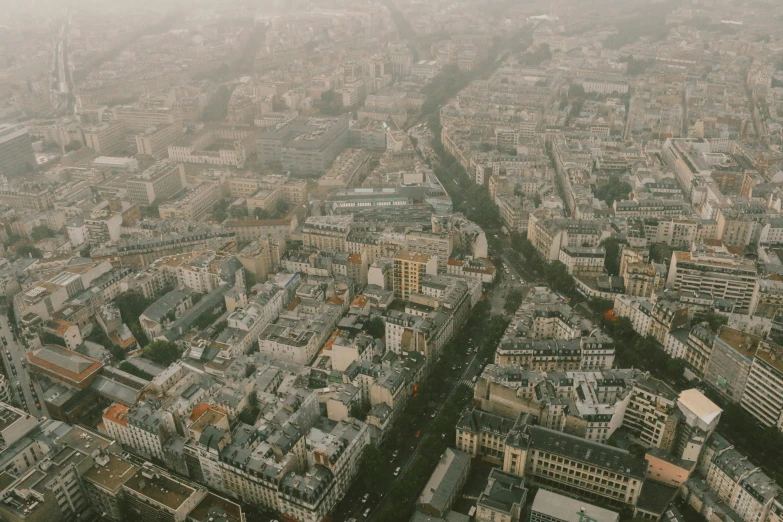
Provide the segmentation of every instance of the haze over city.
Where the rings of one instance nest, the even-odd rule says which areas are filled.
[[[783,522],[783,2],[755,0],[137,0],[0,1],[0,522]]]

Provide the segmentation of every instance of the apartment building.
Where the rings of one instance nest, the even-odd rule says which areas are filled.
[[[751,366],[741,400],[741,406],[758,420],[764,426],[775,426],[783,432],[783,348],[768,341],[761,341],[754,355]]]
[[[159,206],[159,212],[161,219],[173,219],[187,221],[196,221],[206,216],[221,198],[221,191],[219,183],[215,182],[202,182],[179,198],[167,202]]]
[[[528,238],[542,257],[547,261],[555,261],[559,259],[561,249],[565,247],[586,247],[597,248],[602,240],[610,234],[601,220],[594,220],[538,219],[530,218],[528,229]]]
[[[606,253],[603,247],[594,248],[574,246],[575,247],[567,246],[560,249],[559,257],[559,261],[565,265],[569,273],[575,277],[596,277],[604,274],[604,265]]]
[[[715,299],[723,299],[732,303],[734,313],[753,314],[757,306],[759,291],[758,277],[755,265],[752,261],[731,254],[723,247],[702,248],[686,252],[673,252],[668,274],[666,286],[681,291],[690,291],[698,295],[704,293]]]
[[[26,210],[43,211],[54,207],[55,197],[49,190],[31,186],[31,187],[0,189],[0,202],[15,209]]]
[[[184,188],[185,184],[184,165],[170,160],[162,160],[147,169],[140,174],[128,179],[126,183],[128,192],[128,196],[131,203],[147,206],[164,202]]]
[[[140,133],[152,127],[165,126],[176,123],[181,123],[180,115],[178,111],[166,108],[159,108],[147,109],[135,106],[119,106],[113,109],[114,120],[124,123],[128,132]]]
[[[494,467],[490,472],[486,486],[479,496],[476,505],[476,520],[480,522],[521,522],[523,509],[526,503],[528,490],[525,486],[525,479],[502,471]]]
[[[344,251],[347,237],[350,232],[353,221],[353,217],[349,215],[347,216],[330,216],[310,217],[306,219],[302,231],[303,246],[307,247],[312,247],[319,250]]]
[[[159,404],[153,400],[153,402],[144,402],[129,408],[118,404],[111,405],[103,414],[104,427],[108,435],[121,444],[148,458],[155,458],[160,461],[164,461],[163,445],[176,430],[172,413],[159,409]]]
[[[85,145],[91,148],[99,155],[109,156],[118,151],[123,147],[123,141],[127,129],[124,122],[120,121],[113,121],[98,125],[84,128]]]
[[[635,457],[625,450],[590,441],[540,426],[526,425],[507,440],[503,463],[503,471],[532,479],[540,485],[588,500],[596,501],[619,508],[636,505],[645,479],[646,464],[643,459]]]
[[[663,290],[666,280],[664,271],[666,266],[643,263],[626,263],[623,268],[620,274],[624,281],[625,285],[625,294],[634,297],[650,298],[656,292]]]
[[[743,396],[753,360],[761,339],[751,334],[723,325],[714,339],[709,359],[704,371],[704,381],[730,402],[739,402]]]
[[[137,134],[135,138],[137,150],[139,155],[146,155],[158,158],[167,156],[168,152],[168,147],[183,137],[184,133],[184,128],[180,122],[166,124],[161,124],[144,130],[141,134]]]
[[[335,159],[348,145],[348,130],[349,118],[347,114],[337,118],[314,118],[303,116],[286,120],[259,135],[257,142],[260,157],[265,163],[281,162],[284,170],[300,174],[323,174],[330,168]]]
[[[402,299],[408,299],[412,293],[420,293],[422,281],[425,275],[437,275],[438,257],[414,252],[400,251],[393,257],[393,288],[395,297]]]
[[[218,231],[208,229],[175,236],[171,235],[125,242],[121,241],[118,245],[115,252],[119,262],[123,267],[143,268],[152,264],[160,258],[165,256],[205,249],[235,251],[237,238],[233,231]]]
[[[31,172],[36,168],[37,163],[33,149],[30,135],[28,130],[24,125],[18,124],[0,124],[0,172],[9,175],[16,176]]]
[[[186,135],[182,139],[168,146],[168,157],[176,162],[226,166],[232,166],[242,169],[255,147],[255,131],[251,126],[245,125],[219,124],[212,124],[195,133]]]
[[[405,237],[405,243],[406,249],[410,252],[422,254],[437,257],[438,270],[442,273],[447,273],[447,266],[453,247],[453,241],[451,233],[446,231],[439,233],[424,231],[409,231]]]
[[[721,442],[716,448],[710,459],[702,464],[702,468],[706,468],[704,481],[707,487],[745,522],[764,521],[780,506],[779,499],[782,489],[769,477],[753,464],[740,452],[719,436]]]

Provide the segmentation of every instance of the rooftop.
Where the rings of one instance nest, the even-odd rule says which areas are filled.
[[[155,502],[164,506],[172,510],[177,510],[189,497],[195,493],[194,489],[186,485],[167,476],[156,473],[151,473],[144,470],[135,475],[125,483],[126,487],[139,495],[147,497]]]
[[[615,512],[592,505],[580,500],[573,499],[542,488],[537,493],[532,506],[532,512],[548,515],[554,520],[558,520],[566,522],[579,522],[583,519],[583,515],[590,519],[602,522],[615,522],[619,520],[619,514]]]

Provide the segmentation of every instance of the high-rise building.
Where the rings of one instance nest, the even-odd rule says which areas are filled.
[[[147,129],[135,137],[138,154],[159,157],[163,157],[167,156],[169,146],[184,136],[184,128],[179,121],[174,123],[158,125]]]
[[[114,122],[105,123],[95,126],[83,128],[86,146],[91,147],[98,155],[110,155],[118,151],[123,146],[123,138],[126,131],[125,123],[121,121],[112,121]]]
[[[753,359],[741,401],[741,406],[765,426],[776,426],[783,431],[783,348],[767,341],[762,341],[759,346]]]
[[[127,180],[128,197],[132,203],[147,206],[165,201],[181,190],[185,184],[184,165],[168,160],[163,160],[150,167],[140,174]]]
[[[407,300],[411,293],[420,292],[422,279],[426,274],[437,275],[437,256],[430,255],[407,251],[400,251],[394,258],[394,271],[393,280],[395,297]]]
[[[7,175],[20,175],[33,170],[37,164],[33,150],[30,136],[28,130],[25,126],[17,124],[0,124],[0,173]]]
[[[755,310],[758,301],[759,287],[757,273],[754,262],[729,253],[725,248],[712,247],[695,250],[690,252],[678,251],[672,254],[666,286],[681,291],[689,291],[698,295],[704,293],[708,294],[714,299],[723,299],[733,303],[733,312],[738,313],[752,314]]]
[[[210,212],[220,198],[220,185],[215,182],[204,182],[189,191],[181,197],[177,199],[164,204],[159,207],[159,211],[161,219],[180,219],[189,221],[200,219]]]

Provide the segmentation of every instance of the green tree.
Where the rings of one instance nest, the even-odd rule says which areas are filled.
[[[514,314],[521,304],[523,300],[523,295],[520,289],[514,289],[509,291],[505,301],[504,308],[505,312],[509,314]]]
[[[360,482],[366,485],[370,491],[377,490],[382,486],[384,480],[382,474],[378,472],[387,466],[387,460],[378,448],[373,444],[368,444],[363,450],[360,459]]]
[[[633,190],[632,186],[628,183],[620,180],[619,176],[611,175],[607,183],[606,183],[595,190],[595,197],[606,202],[607,205],[611,207],[615,201],[628,199],[630,194]]]
[[[40,259],[43,258],[43,254],[41,250],[31,245],[23,245],[16,248],[16,254],[20,257],[25,257],[36,258]]]
[[[614,238],[607,238],[602,241],[601,246],[606,250],[605,265],[607,273],[612,276],[616,276],[619,275],[620,261],[620,255],[621,251],[620,246],[620,242]]]
[[[671,260],[672,253],[670,247],[664,243],[653,243],[650,247],[650,260],[657,263],[661,263],[668,264]]]
[[[270,218],[270,214],[266,209],[258,207],[254,209],[253,214],[256,219],[261,220],[266,220]]]
[[[288,213],[290,209],[290,205],[286,200],[282,198],[278,198],[275,205],[275,213],[277,217],[283,217]]]
[[[566,266],[561,261],[554,261],[545,267],[544,272],[544,276],[546,281],[553,290],[569,295],[573,293],[575,286],[574,278],[569,274]]]
[[[46,238],[50,238],[55,236],[55,233],[51,230],[45,225],[39,225],[32,228],[31,237],[34,241],[39,241]]]
[[[230,217],[234,219],[240,219],[244,218],[248,216],[248,212],[247,207],[237,205],[230,207],[229,212]]]
[[[374,339],[385,339],[385,324],[383,320],[377,316],[373,316],[365,325],[365,332],[369,335]]]
[[[127,361],[123,361],[119,364],[118,368],[123,371],[130,374],[145,380],[150,381],[153,379],[153,376],[145,372],[134,365]]]
[[[728,318],[711,310],[700,310],[695,312],[693,317],[692,324],[699,324],[706,323],[708,328],[712,333],[717,334],[721,326],[728,324]]]
[[[152,361],[162,365],[167,366],[177,361],[182,354],[180,348],[174,343],[166,341],[158,340],[147,345],[143,350],[144,356]]]

